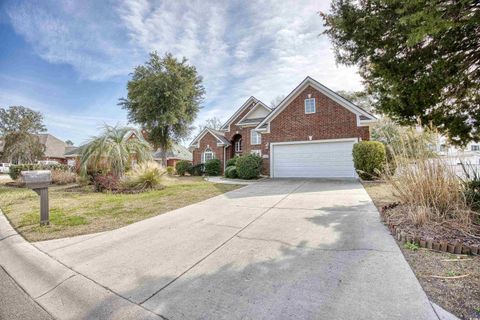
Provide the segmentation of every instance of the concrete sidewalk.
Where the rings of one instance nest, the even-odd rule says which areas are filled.
[[[15,235],[0,241],[0,263],[36,301],[57,318],[148,319],[162,318],[175,319],[439,319],[393,239],[379,221],[378,212],[359,182],[300,180],[265,180],[178,210],[151,218],[119,229],[103,233],[36,243],[38,250]],[[0,229],[7,237],[10,231]]]

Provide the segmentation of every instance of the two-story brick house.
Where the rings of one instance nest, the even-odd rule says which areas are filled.
[[[273,110],[254,97],[250,97],[225,123],[220,130],[206,128],[192,141],[190,148],[193,154],[193,163],[198,164],[213,158],[220,159],[224,166],[227,160],[237,155],[255,153],[263,157],[264,174],[274,177],[355,177],[352,158],[353,143],[370,138],[370,126],[376,121],[375,117],[308,76]]]

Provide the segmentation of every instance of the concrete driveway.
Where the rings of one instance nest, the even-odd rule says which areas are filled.
[[[378,212],[363,187],[357,182],[306,180],[266,180],[229,193],[113,231],[98,234],[36,243],[38,248],[88,279],[114,293],[166,319],[425,319],[438,319],[422,289],[391,236],[379,221]],[[76,278],[70,278],[44,296],[76,294],[68,287]],[[96,301],[100,305],[109,301]]]

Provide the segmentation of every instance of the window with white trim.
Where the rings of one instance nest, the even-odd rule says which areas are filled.
[[[307,98],[309,99],[305,99],[305,114],[309,114],[314,113],[316,112],[315,103],[315,98]]]
[[[211,149],[209,148],[207,148],[204,152],[202,156],[203,160],[202,158],[202,163],[204,163],[215,158],[215,156]]]
[[[261,156],[261,150],[255,149],[256,150],[251,150],[251,154],[254,154],[258,156]]]
[[[250,135],[251,133],[251,142],[250,140],[251,145],[257,145],[261,144],[261,134],[254,130],[251,130]]]
[[[235,152],[242,152],[242,140],[241,138],[236,141],[235,142]]]
[[[480,145],[471,145],[471,151],[480,151]]]

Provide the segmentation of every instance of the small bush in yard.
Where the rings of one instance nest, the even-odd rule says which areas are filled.
[[[161,182],[162,176],[166,173],[157,163],[153,161],[149,161],[136,166],[129,172],[127,174],[122,181],[122,187],[125,189],[141,190],[150,189],[157,187]]]
[[[189,161],[185,160],[182,160],[176,163],[176,168],[175,168],[178,175],[183,176],[192,169],[192,165]]]
[[[205,162],[205,174],[209,176],[216,176],[220,175],[221,171],[221,161],[218,159],[212,159]]]
[[[238,178],[238,174],[237,171],[236,166],[228,166],[225,170],[225,177],[228,178],[233,179]]]
[[[226,167],[235,166],[236,166],[236,162],[238,158],[238,156],[236,156],[232,158],[228,160],[227,159],[226,166]]]
[[[191,166],[190,170],[188,172],[193,176],[199,176],[203,175],[203,174],[205,170],[205,165],[203,164],[198,164],[194,166]]]
[[[466,164],[462,163],[461,164],[464,173],[463,184],[463,193],[468,204],[473,210],[480,212],[480,170],[475,166],[469,163]]]
[[[121,186],[119,177],[112,174],[102,175],[98,175],[94,176],[93,180],[94,188],[95,186],[95,191],[99,192],[108,191],[115,191],[121,189]]]
[[[360,177],[365,180],[372,180],[377,178],[379,172],[383,172],[386,164],[386,153],[385,146],[381,142],[373,141],[362,141],[355,144],[353,148],[353,159],[355,168]]]
[[[167,166],[166,169],[167,174],[169,175],[173,175],[175,172],[175,168],[172,166]]]
[[[51,171],[52,182],[53,184],[62,185],[73,183],[75,183],[77,179],[77,175],[73,172],[58,170],[56,169]]]
[[[236,163],[236,170],[239,178],[244,179],[251,179],[258,178],[261,172],[262,164],[262,157],[252,154],[248,154],[250,155],[246,155],[238,157]]]
[[[9,175],[12,180],[15,180],[20,177],[21,170],[22,171],[43,170],[49,170],[68,171],[68,167],[67,165],[57,164],[48,164],[50,165],[44,164],[20,164],[16,165],[11,165],[9,168]]]

